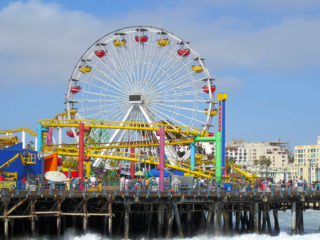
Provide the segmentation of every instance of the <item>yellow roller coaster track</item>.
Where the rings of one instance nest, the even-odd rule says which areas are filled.
[[[208,136],[209,132],[202,129],[184,126],[164,124],[160,123],[151,123],[129,122],[113,121],[91,120],[62,120],[55,119],[51,120],[41,120],[37,122],[40,123],[45,127],[69,127],[69,128],[73,127],[78,128],[80,123],[84,123],[88,127],[94,128],[119,129],[135,130],[146,131],[156,131],[160,130],[160,127],[164,127],[166,132],[181,134],[196,136]]]
[[[11,133],[22,132],[24,131],[29,133],[31,135],[35,137],[38,135],[32,130],[28,128],[17,128],[19,129],[7,130],[2,130],[0,131],[0,135],[3,134]]]

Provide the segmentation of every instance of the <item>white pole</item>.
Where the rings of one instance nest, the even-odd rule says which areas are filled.
[[[26,147],[26,132],[24,131],[22,131],[22,148],[25,149]]]
[[[62,131],[62,127],[59,127],[58,130],[58,144],[61,145],[62,143],[62,138],[63,132]]]

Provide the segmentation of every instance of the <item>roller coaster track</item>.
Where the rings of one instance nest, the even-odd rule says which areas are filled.
[[[120,129],[134,130],[147,131],[159,131],[160,127],[164,127],[166,132],[172,133],[189,135],[196,136],[208,136],[209,132],[203,129],[184,126],[164,124],[162,123],[149,123],[129,122],[113,121],[91,120],[63,120],[54,119],[50,120],[42,120],[37,123],[41,123],[43,127],[73,127],[78,128],[80,123],[84,123],[86,127],[97,128]]]
[[[94,149],[90,148],[85,148],[85,155],[88,157],[97,158],[101,158],[113,160],[120,160],[151,164],[152,165],[159,165],[159,159],[158,157],[141,154],[124,152],[114,151],[106,151],[106,149]],[[183,171],[184,173],[199,177],[211,178],[215,178],[215,170],[209,170],[196,166],[192,168],[188,162],[182,162],[171,160],[165,159],[165,166],[171,169]],[[43,152],[50,153],[55,152],[63,156],[78,157],[79,155],[77,147],[62,147],[58,146],[45,147]],[[255,180],[253,176],[247,173],[239,168],[233,167],[230,165],[234,170],[240,173],[246,177],[246,182],[252,182]],[[223,177],[225,181],[229,181],[238,182],[242,180],[229,177]],[[215,164],[215,160],[210,160],[210,164]],[[198,161],[203,163],[203,160]]]
[[[184,126],[164,124],[162,123],[150,123],[128,122],[113,121],[91,120],[59,120],[57,116],[55,119],[49,120],[42,120],[38,122],[44,127],[73,127],[78,128],[80,123],[84,123],[86,127],[106,129],[123,129],[145,131],[156,131],[160,130],[160,127],[164,127],[166,132],[178,134],[181,134],[188,137],[181,139],[166,139],[165,145],[190,144],[193,140],[193,136],[209,136],[208,132],[202,129],[195,128]],[[120,160],[124,160],[150,164],[155,165],[159,165],[159,160],[157,157],[140,154],[136,154],[116,151],[114,149],[128,148],[133,147],[143,147],[160,146],[157,141],[140,141],[136,142],[121,142],[108,143],[108,145],[101,144],[97,146],[92,144],[86,144],[84,149],[86,157]],[[195,167],[191,168],[190,164],[186,162],[181,162],[166,159],[165,166],[172,169],[179,170],[191,175],[202,177],[211,178],[215,178],[215,172],[211,170],[207,170],[199,167]],[[56,152],[60,155],[78,157],[78,143],[74,144],[68,144],[48,146],[44,146],[44,152],[51,153]],[[255,174],[247,170],[238,164],[232,163],[226,165],[235,171],[246,177],[246,181],[254,182],[258,177]],[[197,162],[198,164],[205,161],[198,158]],[[236,180],[228,177],[224,180],[232,181]],[[211,160],[208,164],[215,164],[215,160]],[[112,149],[114,151],[107,151]],[[238,179],[235,181],[241,181]]]
[[[22,132],[24,131],[29,133],[31,135],[35,137],[38,135],[32,130],[28,128],[17,128],[19,129],[7,130],[2,130],[0,131],[0,135],[3,134],[11,133]]]

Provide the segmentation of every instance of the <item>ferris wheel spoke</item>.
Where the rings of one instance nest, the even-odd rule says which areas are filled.
[[[100,73],[105,77],[109,79],[109,77],[107,73],[98,67],[96,67],[96,70]],[[111,80],[115,85],[121,88],[125,87],[126,85],[121,86],[118,82],[117,84],[115,80]],[[122,80],[123,78],[121,75],[118,79],[117,77],[117,80]],[[119,91],[122,92],[125,94],[127,93],[123,90]]]
[[[171,74],[173,75],[183,69],[177,66],[179,66],[179,64],[182,65],[180,64],[184,65],[185,68],[183,70],[187,69],[190,68],[189,63],[190,62],[184,63],[183,62],[183,61],[172,58],[172,61],[168,62],[165,63],[162,67],[163,71],[164,70],[162,74],[160,76],[160,68],[157,73],[154,74],[154,79],[158,79],[158,82],[155,82],[155,84],[158,84],[160,80],[164,77],[165,74],[169,74],[173,69],[178,69]]]
[[[193,109],[191,108],[183,107],[175,105],[173,105],[165,104],[161,103],[158,102],[153,104],[158,105],[166,107],[178,109],[183,110],[194,112],[204,113],[203,114],[206,112],[203,110]]]
[[[157,106],[157,108],[163,111],[164,111],[180,116],[183,118],[188,119],[192,121],[194,121],[200,123],[201,125],[206,124],[206,123],[199,120],[195,118],[192,118],[187,115],[182,114],[177,112],[172,111],[168,109],[165,109],[159,106]],[[184,125],[186,125],[185,123]]]
[[[126,96],[122,94],[113,90],[104,88],[98,85],[94,84],[93,83],[81,80],[78,81],[80,82],[87,85],[100,89],[105,91],[109,91],[113,93],[115,95],[119,95],[123,97]],[[93,77],[95,78],[94,74]]]
[[[121,60],[119,58],[117,51],[113,47],[112,50],[111,56],[115,56],[115,58],[113,58],[109,56],[108,61],[113,67],[114,68],[109,68],[105,63],[104,66],[109,72],[113,73],[113,71],[112,69],[116,70],[118,77],[116,74],[115,79],[117,79],[119,81],[121,81],[124,86],[129,85],[129,89],[130,88],[132,87],[128,77],[125,71],[124,72],[124,73],[119,70],[121,68],[123,69],[124,67]],[[118,62],[114,61],[117,60]],[[122,85],[118,86],[121,87],[121,86]]]
[[[165,65],[167,64],[170,66],[174,60],[174,59],[170,53],[169,55],[169,51],[164,50],[166,49],[160,49],[163,50],[163,55],[161,56],[165,55],[166,56],[162,58],[158,58],[156,62],[154,63],[153,64],[154,67],[150,70],[153,70],[149,72],[148,76],[150,75],[153,77],[150,77],[153,86],[155,86],[159,80],[160,81],[162,78],[162,76],[159,77],[158,75],[160,74],[161,70],[163,70],[166,68],[161,65]],[[160,67],[161,66],[163,67]]]
[[[159,115],[161,115],[167,118],[172,120],[173,122],[177,123],[182,126],[186,125],[184,124],[186,123],[183,123],[176,119],[166,114],[155,107],[148,106],[147,108],[149,109],[149,112],[153,112],[157,113],[157,116],[160,117]]]
[[[186,72],[188,73],[182,75],[177,78],[174,77],[180,72],[176,72],[172,74],[168,73],[168,77],[169,76],[166,80],[167,81],[164,81],[160,84],[158,85],[158,89],[161,89],[169,86],[170,85],[174,84],[175,85],[179,85],[179,84],[182,78],[182,80],[184,80],[188,77],[192,76],[192,72],[190,71]]]
[[[114,104],[102,105],[90,107],[87,107],[83,109],[80,109],[79,112],[85,112],[86,109],[88,111],[89,110],[91,111],[99,109],[105,108],[109,107],[108,108],[115,106],[115,107],[119,107],[120,104],[118,103],[112,103]]]
[[[121,97],[116,97],[112,95],[100,93],[89,91],[85,90],[81,90],[82,93],[84,93],[92,95],[100,96],[105,97],[109,97],[119,99],[124,99]]]
[[[119,85],[117,82],[112,79],[108,77],[108,78],[113,84],[110,83],[93,74],[93,78],[94,78],[105,85],[106,85],[114,89],[113,92],[118,95],[123,95],[125,96],[129,93],[127,92],[123,89],[123,86]],[[107,89],[111,91],[111,89],[109,88]],[[103,76],[107,76],[107,74],[106,74]],[[119,88],[115,87],[118,86]]]
[[[207,103],[208,101],[209,100],[204,100],[198,99],[200,100],[184,99],[173,100],[161,99],[154,99],[150,102],[155,103],[159,103],[157,102],[163,103],[161,102],[174,103]]]
[[[200,89],[198,90],[188,91],[176,93],[175,97],[192,96],[196,96],[201,93],[202,93],[202,88],[200,91]],[[171,99],[172,97],[172,96],[169,91],[165,91],[160,93],[155,94],[155,96],[159,96],[158,95],[162,96],[163,99],[167,98]]]

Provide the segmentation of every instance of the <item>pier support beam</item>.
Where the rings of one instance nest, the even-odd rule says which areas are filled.
[[[4,203],[4,208],[3,212],[4,210],[3,214],[5,218],[4,219],[4,238],[7,239],[8,239],[9,235],[9,219],[7,217],[8,207],[8,203],[6,200]]]
[[[168,224],[166,237],[167,239],[171,239],[172,237],[172,227],[174,216],[174,209],[171,205],[169,209],[169,214],[170,214],[168,218]]]
[[[57,213],[58,211],[57,216],[57,235],[60,236],[61,234],[61,200],[59,200],[61,199],[57,200]]]
[[[291,219],[292,217],[291,221],[292,220],[291,224],[292,222],[291,227],[291,233],[292,235],[296,235],[297,231],[296,222],[297,222],[296,213],[296,202],[292,202],[291,205]]]
[[[164,206],[161,202],[158,206],[157,218],[158,222],[157,229],[157,235],[159,239],[160,237],[161,239],[162,235],[164,220]]]
[[[35,208],[35,204],[36,204],[35,200],[31,200],[31,210],[30,208],[31,212],[31,230],[32,236],[35,236],[36,230],[36,225],[35,227],[36,223]]]
[[[257,235],[258,234],[260,229],[259,222],[259,204],[260,203],[256,202],[254,204],[254,231]]]
[[[108,215],[109,213],[108,222],[108,232],[111,237],[112,235],[112,203],[111,200],[108,204]]]
[[[88,217],[87,212],[88,214],[87,209],[87,200],[84,200],[83,205],[83,214],[84,212],[83,219],[83,232],[86,233],[87,231]]]
[[[129,212],[130,208],[128,204],[126,202],[125,206],[125,210],[124,208],[125,213],[124,220],[124,239],[128,240],[129,238]]]
[[[278,211],[275,209],[273,209],[274,223],[275,233],[278,234],[280,233],[280,230],[278,218]]]
[[[212,230],[212,226],[213,228],[212,223],[213,208],[212,204],[209,204],[208,208],[208,212],[206,224],[206,231],[207,235],[211,235],[210,234]]]
[[[182,229],[180,217],[177,205],[174,201],[173,206],[175,214],[175,221],[178,229],[179,235],[180,238],[184,238],[183,232]]]
[[[216,202],[214,206],[214,232],[216,235],[220,234],[221,228],[221,204],[220,202]]]

